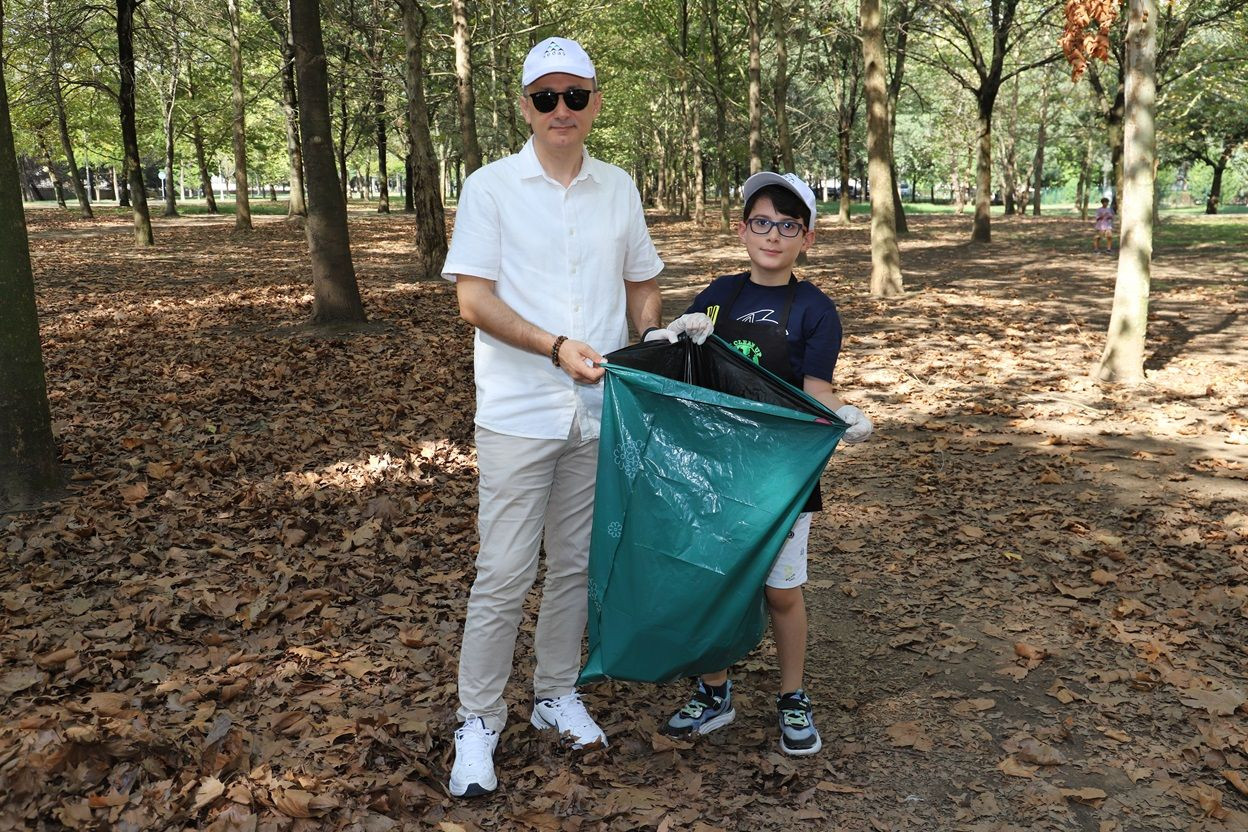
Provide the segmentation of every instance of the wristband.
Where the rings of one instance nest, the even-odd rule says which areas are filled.
[[[567,336],[559,335],[554,342],[551,351],[551,356],[552,364],[557,367],[560,367],[559,356],[559,351],[564,342],[567,340]]]

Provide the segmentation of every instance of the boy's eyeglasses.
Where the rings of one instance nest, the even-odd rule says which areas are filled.
[[[773,227],[777,229],[781,236],[789,238],[797,237],[804,229],[803,223],[789,220],[775,221],[760,217],[755,217],[748,220],[748,226],[753,233],[760,235],[767,235]]]
[[[586,109],[593,91],[573,88],[560,93],[553,91],[545,90],[526,94],[537,111],[544,114],[556,110],[558,99],[562,96],[568,109],[572,111],[580,111]]]

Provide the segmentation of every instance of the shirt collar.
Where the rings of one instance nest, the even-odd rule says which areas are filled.
[[[526,179],[530,178],[547,177],[537,156],[532,135],[530,136],[518,154],[521,168],[521,177]],[[573,183],[588,177],[601,182],[601,177],[598,171],[598,161],[589,155],[587,150],[583,146],[581,168]]]

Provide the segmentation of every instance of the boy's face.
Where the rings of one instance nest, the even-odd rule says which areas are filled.
[[[805,223],[800,218],[781,213],[775,208],[769,197],[761,196],[755,203],[748,218],[739,222],[738,235],[744,245],[753,264],[766,270],[782,272],[791,269],[799,254],[809,248],[814,239],[814,231],[805,229]],[[755,233],[750,227],[750,221],[759,218],[776,222],[793,221],[802,226],[802,231],[793,237],[783,236],[776,225],[772,225],[765,234]]]

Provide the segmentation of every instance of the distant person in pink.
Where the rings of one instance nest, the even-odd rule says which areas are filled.
[[[1110,199],[1102,198],[1100,207],[1096,212],[1094,220],[1094,230],[1093,245],[1094,251],[1099,252],[1102,238],[1105,240],[1106,254],[1113,254],[1113,247],[1112,236],[1113,232],[1114,212],[1110,205]]]

